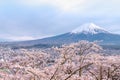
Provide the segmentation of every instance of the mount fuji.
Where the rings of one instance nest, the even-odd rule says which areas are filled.
[[[56,45],[67,44],[80,41],[81,40],[86,40],[91,42],[92,41],[100,41],[100,45],[119,45],[120,47],[120,35],[118,34],[114,34],[101,27],[98,26],[92,23],[86,23],[88,24],[84,24],[79,27],[75,29],[70,32],[63,34],[51,37],[43,38],[44,39],[32,40],[28,41],[16,42],[11,43],[18,46],[33,46],[40,47],[38,46],[42,47],[46,47]]]
[[[86,23],[88,24],[83,24],[83,25],[75,29],[70,33],[74,33],[72,34],[76,33],[80,34],[79,33],[89,34],[93,34],[104,33],[108,33],[108,31],[107,31],[103,28],[96,25],[92,23]]]

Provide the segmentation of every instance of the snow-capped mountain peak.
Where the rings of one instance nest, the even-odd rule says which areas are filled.
[[[102,33],[108,33],[108,31],[107,31],[103,28],[98,26],[93,23],[86,23],[88,24],[83,24],[83,25],[73,30],[71,33],[85,33],[85,34],[89,33],[93,34]]]

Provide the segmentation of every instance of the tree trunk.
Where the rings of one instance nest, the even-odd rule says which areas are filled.
[[[80,78],[82,74],[82,69],[80,67],[79,74]]]

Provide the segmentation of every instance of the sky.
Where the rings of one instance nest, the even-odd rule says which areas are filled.
[[[94,23],[97,25],[102,27],[111,32],[118,34],[120,34],[120,0],[0,0],[0,41],[8,40],[9,41],[16,41],[29,40],[38,39],[51,36],[62,34],[68,32],[69,32],[83,24],[88,23]]]

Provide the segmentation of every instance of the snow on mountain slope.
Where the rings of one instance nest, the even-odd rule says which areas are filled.
[[[88,24],[83,24],[83,25],[73,30],[71,33],[75,34],[78,33],[82,33],[86,34],[89,33],[93,34],[102,33],[109,33],[109,32],[105,30],[105,29],[98,26],[92,23],[86,23]]]
[[[54,36],[41,39],[26,41],[17,42],[5,43],[4,43],[0,45],[7,46],[5,45],[13,46],[13,48],[31,47],[43,48],[55,46],[59,46],[63,44],[67,44],[80,41],[82,40],[86,40],[91,42],[94,41],[100,41],[100,44],[103,45],[108,45],[106,46],[113,45],[118,45],[119,47],[120,43],[120,35],[111,33],[100,27],[95,25],[96,24],[90,23],[86,24],[85,24],[77,28],[71,32],[69,32],[59,35]]]

